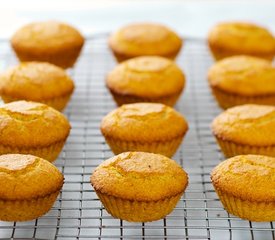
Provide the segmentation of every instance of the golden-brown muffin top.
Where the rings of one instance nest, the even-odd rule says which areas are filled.
[[[124,27],[119,30],[112,35],[109,40],[110,47],[114,50],[119,53],[124,54],[124,53],[133,57],[137,56],[146,55],[153,55],[168,56],[174,53],[179,51],[182,45],[182,41],[178,35],[174,32],[168,28],[162,25],[153,23],[137,23],[135,24],[131,24]]]
[[[43,197],[58,191],[62,188],[63,182],[63,176],[59,170],[52,164],[45,160],[36,156],[19,154],[9,154],[5,155],[1,155],[0,158],[0,200],[29,200],[33,198]]]
[[[56,110],[44,104],[34,102],[20,101],[10,103],[0,106],[0,143],[6,146],[21,147],[27,148],[30,147],[40,147],[47,146],[60,141],[64,141],[67,137],[70,131],[70,125],[65,116]]]
[[[259,58],[247,56],[232,56],[219,61],[211,67],[208,73],[208,80],[211,86],[215,87],[221,90],[238,95],[253,96],[266,95],[271,94],[275,94],[275,69],[270,62]]]
[[[232,141],[236,143],[253,146],[264,146],[275,145],[275,107],[271,106],[248,104],[231,108],[222,113],[213,120],[212,125],[212,130],[215,135],[224,140],[228,141]]]
[[[52,64],[44,62],[26,62],[20,64],[17,66],[10,68],[0,75],[0,94],[8,95],[15,98],[28,100],[35,101],[46,100],[66,95],[71,94],[74,88],[74,84],[70,77],[66,73],[63,69]]]
[[[184,86],[185,82],[185,77],[183,73],[177,65],[172,61],[168,59],[162,57],[154,56],[145,56],[141,57],[137,57],[124,62],[120,64],[116,67],[108,74],[106,82],[108,88],[115,92],[122,94],[129,95],[140,96],[138,97],[156,98],[165,96],[170,95],[181,92]]]
[[[225,22],[217,25],[212,28],[208,36],[209,44],[221,49],[230,49],[231,51],[238,52],[245,54],[263,54],[273,52],[275,53],[275,40],[271,33],[266,29],[260,26],[254,24],[242,22]]]
[[[80,32],[73,27],[67,24],[61,22],[55,21],[46,21],[42,22],[37,22],[31,23],[26,25],[21,28],[13,35],[11,40],[12,46],[19,46],[27,50],[43,52],[52,51],[57,51],[61,49],[71,48],[75,46],[82,46],[84,42],[84,39]]]
[[[275,158],[265,156],[257,155],[240,155],[226,160],[222,162],[217,166],[214,169],[211,174],[211,178],[213,183],[216,188],[226,193],[242,199],[243,200],[247,200],[259,202],[264,201],[271,201],[275,203]]]
[[[188,184],[188,177],[185,171],[174,161],[162,155],[142,152],[124,152],[105,161],[96,168],[91,177],[91,182],[94,188],[102,193],[129,200],[144,201],[157,201],[165,198],[174,196],[183,192]]]
[[[104,136],[112,137],[126,141],[139,141],[143,142],[158,141],[163,141],[184,135],[188,128],[188,124],[183,116],[172,108],[162,104],[154,103],[136,103],[132,104],[125,104],[111,112],[102,119],[101,126],[101,130]]]

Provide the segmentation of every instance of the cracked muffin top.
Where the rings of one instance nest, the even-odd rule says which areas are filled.
[[[154,103],[135,103],[133,104],[126,104],[112,111],[102,119],[101,126],[101,130],[104,136],[108,136],[117,139],[128,141],[139,141],[143,142],[158,141],[163,141],[179,137],[184,135],[188,129],[188,125],[187,122],[183,116],[172,108],[162,104]]]
[[[241,155],[228,159],[222,162],[217,166],[213,170],[211,174],[211,178],[215,188],[234,196],[240,198],[244,200],[257,201],[271,201],[275,204],[275,158],[271,157],[264,156],[258,155]]]
[[[8,69],[0,75],[0,94],[9,96],[14,98],[27,100],[32,101],[38,101],[51,99],[67,95],[72,93],[74,88],[74,84],[72,80],[66,73],[63,69],[52,64],[44,62],[25,62],[13,67]]]
[[[0,144],[7,146],[26,148],[31,147],[39,147],[48,146],[54,143],[65,140],[69,134],[71,126],[65,116],[56,110],[44,104],[34,102],[20,101],[10,103],[0,106]]]
[[[217,62],[209,69],[208,74],[208,78],[209,84],[213,87],[226,92],[238,95],[245,96],[264,96],[272,94],[275,94],[275,69],[270,62],[263,59],[249,56],[243,56],[237,56],[229,57]]]
[[[211,29],[208,36],[208,40],[209,44],[212,49],[221,53],[225,56],[245,54],[245,55],[249,55],[261,57],[271,60],[275,54],[275,40],[272,34],[265,28],[252,23],[244,22],[224,22],[218,24]]]
[[[106,81],[107,87],[112,91],[125,95],[131,95],[141,97],[152,98],[152,99],[161,97],[168,96],[181,92],[184,87],[185,81],[185,77],[183,73],[179,67],[172,61],[168,59],[162,57],[154,56],[145,56],[141,57],[137,57],[126,61],[120,64],[111,71],[108,75]]]
[[[213,134],[222,139],[226,141],[230,141],[241,144],[253,146],[264,146],[275,145],[275,107],[273,106],[258,105],[252,104],[248,104],[244,105],[238,106],[228,109],[219,115],[213,120],[212,124],[212,128]]]
[[[96,168],[91,177],[91,183],[96,190],[109,195],[129,200],[146,201],[152,201],[174,196],[184,191],[188,183],[188,177],[185,171],[174,161],[162,155],[142,152],[124,152],[105,161]]]
[[[139,56],[150,55],[156,55],[170,58],[174,58],[180,50],[182,45],[182,41],[178,35],[167,27],[160,24],[152,23],[135,23],[123,27],[113,34],[111,36],[109,40],[109,45],[116,55],[118,53],[123,60]]]
[[[60,190],[63,184],[63,176],[59,170],[52,164],[46,160],[35,156],[30,155],[16,154],[8,154],[0,156],[0,200],[29,200],[34,198],[45,197]]]
[[[61,49],[68,49],[80,46],[82,46],[84,42],[84,39],[78,30],[71,26],[65,23],[60,22],[51,20],[51,21],[36,22],[30,23],[20,28],[16,32],[12,37],[11,42],[14,49],[18,48],[23,49],[26,51],[34,51],[42,53],[47,53],[47,51],[58,51]]]

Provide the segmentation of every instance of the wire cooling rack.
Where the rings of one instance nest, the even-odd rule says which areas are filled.
[[[224,159],[210,131],[209,126],[212,120],[220,111],[211,94],[206,81],[206,72],[213,61],[203,40],[186,40],[182,51],[178,58],[177,62],[187,75],[187,87],[175,108],[187,117],[190,128],[183,143],[174,158],[189,173],[189,185],[184,195],[172,213],[163,220],[146,223],[132,223],[112,218],[105,210],[92,188],[89,179],[92,171],[103,161],[113,155],[101,134],[99,128],[100,122],[103,116],[116,107],[111,96],[105,87],[104,80],[107,73],[117,64],[107,46],[107,35],[101,35],[87,40],[83,51],[76,66],[69,72],[76,84],[76,88],[70,103],[65,112],[72,126],[71,133],[63,150],[55,164],[61,170],[65,177],[65,183],[59,197],[49,213],[37,220],[26,222],[0,222],[0,239],[142,239],[211,239],[224,240],[228,239],[239,240],[253,239],[262,240],[275,240],[275,223],[258,223],[246,221],[230,215],[224,210],[213,189],[210,179],[210,172],[214,166]],[[0,46],[0,70],[17,63],[15,57],[11,50],[7,41],[1,41]]]

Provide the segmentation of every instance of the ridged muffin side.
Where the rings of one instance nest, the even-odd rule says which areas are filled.
[[[225,160],[216,167],[214,169],[211,174],[211,179],[217,193],[222,203],[227,211],[244,219],[252,221],[275,221],[275,158],[257,155],[241,155]]]
[[[17,30],[15,34],[11,37],[11,45],[20,61],[36,61],[49,62],[54,64],[63,68],[68,68],[73,66],[77,59],[84,43],[84,39],[80,32],[76,29],[68,24],[56,21],[45,21],[43,22],[34,22],[26,25]]]
[[[214,95],[220,106],[225,109],[238,105],[250,103],[266,105],[275,105],[275,86],[274,82],[275,76],[275,69],[270,62],[259,58],[244,55],[242,56],[237,56],[229,57],[219,61],[210,68],[208,72],[208,81]]]
[[[0,107],[0,154],[13,153],[31,154],[53,162],[58,156],[63,147],[68,136],[71,128],[69,123],[65,116],[56,110],[44,104],[34,102],[20,101],[9,103]]]
[[[38,157],[30,155],[14,154],[0,155],[0,158],[0,220],[5,221],[25,221],[37,218],[48,212],[54,203],[63,185],[63,176],[59,170],[53,165],[47,161]]]
[[[158,154],[139,152],[126,152],[111,158],[105,161],[96,168],[91,177],[91,182],[97,194],[108,212],[114,217],[129,221],[140,222],[147,222],[161,219],[171,212],[179,200],[188,184],[188,177],[185,171],[173,160]]]
[[[231,108],[222,113],[213,120],[211,127],[213,133],[225,156],[230,157],[243,154],[254,154],[271,156],[275,157],[275,106],[258,105],[248,104]]]
[[[176,57],[180,50],[182,46],[182,41],[178,35],[175,32],[163,25],[154,23],[135,23],[123,27],[109,37],[109,46],[113,53],[119,63],[128,59],[140,56],[160,56],[172,59]]]
[[[25,62],[13,67],[8,69],[0,75],[0,94],[4,102],[9,102],[21,100],[34,101],[44,103],[60,111],[64,109],[74,89],[74,84],[72,80],[66,73],[63,69],[56,66],[52,64],[44,62]]]
[[[112,150],[116,154],[128,151],[140,151],[157,153],[165,155],[169,157],[175,153],[188,129],[188,124],[183,116],[172,108],[162,104],[154,103],[137,103],[133,104],[127,104],[123,105],[119,108],[112,111],[102,119],[101,126],[101,131]]]
[[[120,64],[109,73],[106,80],[106,84],[113,96],[115,101],[119,105],[137,102],[159,102],[171,106],[175,104],[181,93],[185,85],[185,75],[177,65],[172,61],[163,57],[153,56],[144,56],[142,57],[137,57],[126,61]]]

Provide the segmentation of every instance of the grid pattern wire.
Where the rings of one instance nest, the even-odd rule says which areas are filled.
[[[227,213],[223,208],[215,193],[210,180],[210,170],[224,159],[211,133],[209,126],[214,117],[221,112],[213,98],[207,85],[206,72],[213,62],[204,40],[187,39],[183,49],[177,60],[178,65],[184,70],[187,80],[186,88],[175,108],[187,118],[189,125],[189,130],[179,150],[173,158],[189,173],[189,185],[184,195],[172,213],[162,220],[146,223],[132,223],[112,218],[105,210],[91,187],[89,179],[92,171],[103,161],[113,155],[101,134],[99,128],[100,122],[103,116],[116,107],[104,83],[105,75],[117,64],[107,46],[107,35],[103,34],[88,39],[77,64],[69,73],[75,81],[76,88],[72,98],[65,112],[72,126],[71,133],[63,150],[55,164],[64,174],[65,182],[62,190],[55,204],[49,213],[37,220],[25,222],[0,222],[0,239],[126,239],[226,239],[233,240],[244,239],[275,240],[275,233],[274,222],[266,223],[259,223],[242,220]],[[11,50],[7,41],[0,41],[0,70],[16,64],[17,60]]]

